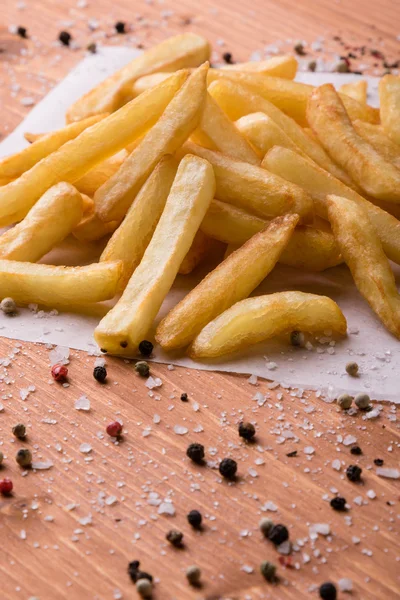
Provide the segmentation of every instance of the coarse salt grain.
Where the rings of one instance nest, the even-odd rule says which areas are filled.
[[[157,512],[161,515],[174,516],[175,516],[175,509],[172,503],[170,502],[162,502],[159,507]]]
[[[394,479],[399,479],[400,477],[400,472],[398,469],[392,468],[378,467],[376,470],[376,474],[381,477],[385,478]]]
[[[329,524],[319,523],[318,523],[311,525],[309,528],[310,535],[317,534],[319,534],[325,536],[329,535],[331,530]]]
[[[180,425],[175,425],[173,429],[175,434],[178,435],[184,435],[188,433],[188,428]]]
[[[90,401],[87,397],[86,395],[81,395],[75,402],[74,407],[76,410],[85,411],[89,411],[91,407],[91,405]]]
[[[146,381],[146,383],[145,384],[148,389],[152,389],[163,386],[162,385],[162,380],[159,378],[153,378],[151,375]]]
[[[86,454],[90,453],[92,450],[92,448],[90,444],[86,443],[82,443],[79,448],[80,452]]]

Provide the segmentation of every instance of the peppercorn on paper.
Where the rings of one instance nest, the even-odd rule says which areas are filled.
[[[258,295],[289,290],[297,290],[329,296],[338,303],[348,322],[348,337],[343,340],[334,340],[327,331],[317,339],[309,338],[306,349],[289,347],[287,339],[260,344],[239,355],[206,362],[197,362],[185,357],[183,353],[166,353],[156,346],[154,352],[154,361],[194,368],[247,374],[265,378],[291,387],[321,390],[326,399],[334,399],[338,393],[346,391],[353,394],[365,391],[375,399],[400,402],[397,381],[397,375],[400,369],[400,342],[387,332],[358,292],[347,267],[342,265],[318,274],[309,273],[278,265],[253,294]],[[38,104],[12,134],[0,144],[0,157],[15,152],[28,145],[23,137],[25,132],[40,133],[64,126],[66,109],[84,93],[139,54],[137,50],[122,48],[105,48],[83,60],[73,71]],[[18,314],[10,317],[0,312],[0,335],[8,338],[63,346],[87,351],[91,354],[99,354],[93,338],[93,330],[108,306],[98,306],[83,313],[67,312],[59,308],[52,310],[31,306],[19,310]],[[104,241],[84,245],[71,237],[44,257],[40,262],[59,265],[82,265],[97,261],[104,246]],[[190,276],[179,276],[162,307],[157,322],[191,289],[200,281],[211,265],[199,268]],[[357,76],[328,73],[299,73],[297,80],[317,85],[331,81],[337,87],[353,80]],[[377,78],[367,78],[371,105],[377,105]],[[354,359],[360,366],[360,375],[354,379],[345,372],[345,364]],[[394,267],[395,276],[400,279],[400,267]]]

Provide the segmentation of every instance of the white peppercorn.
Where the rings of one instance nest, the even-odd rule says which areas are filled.
[[[350,408],[352,403],[352,397],[348,394],[345,393],[340,395],[337,399],[337,403],[339,407],[343,410],[346,410]]]
[[[17,308],[15,301],[11,298],[10,297],[6,297],[1,301],[0,306],[1,310],[6,314],[13,314],[16,312]]]
[[[358,365],[356,362],[350,362],[346,364],[346,371],[350,376],[355,377],[358,375],[359,366]]]
[[[22,467],[27,467],[31,465],[32,461],[32,454],[30,450],[28,449],[19,449],[16,455],[16,462]]]
[[[153,589],[153,585],[151,581],[147,579],[144,578],[140,579],[136,582],[136,589],[139,595],[143,598],[148,599],[146,598],[151,598]]]
[[[201,576],[201,571],[199,567],[195,565],[191,565],[193,566],[188,567],[186,571],[186,576],[188,580],[191,585],[196,585],[199,583]]]
[[[265,517],[261,519],[259,523],[259,527],[261,531],[266,538],[269,534],[274,525],[273,521],[270,519]]]

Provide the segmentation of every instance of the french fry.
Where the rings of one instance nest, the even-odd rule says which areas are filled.
[[[339,195],[354,201],[366,208],[370,219],[382,243],[385,252],[389,259],[400,264],[400,222],[390,214],[371,203],[353,190],[316,165],[287,149],[274,146],[267,154],[263,162],[266,168],[286,179],[301,186],[313,197],[316,213],[324,219],[328,219],[326,197],[330,194]]]
[[[106,182],[112,175],[116,173],[128,155],[128,152],[124,149],[97,165],[74,183],[75,187],[81,192],[91,197],[93,197],[98,188]]]
[[[298,215],[288,215],[274,219],[263,231],[258,233],[245,243],[242,247],[221,263],[210,273],[180,302],[173,308],[157,328],[156,340],[164,349],[169,350],[185,347],[194,339],[207,324],[224,311],[240,300],[248,297],[251,292],[255,289],[274,267],[283,249],[286,245],[298,221]]]
[[[255,73],[250,73],[231,71],[219,69],[210,69],[209,76],[209,82],[220,80],[230,80],[249,88],[255,93],[263,97],[276,106],[303,126],[307,125],[306,111],[308,100],[315,88],[310,85],[276,77],[268,77]],[[341,98],[351,119],[358,119],[374,123],[379,123],[379,111],[365,104],[361,104],[346,94],[342,94]]]
[[[84,130],[103,119],[107,115],[96,115],[80,122],[69,125],[61,129],[42,135],[29,146],[18,152],[0,160],[0,179],[15,179],[31,168],[41,160],[60,148],[64,144],[70,140],[74,139]]]
[[[157,72],[141,77],[133,83],[131,88],[130,95],[132,98],[136,97],[141,94],[157,85],[161,83],[170,76],[170,73],[162,72]]]
[[[103,222],[96,216],[93,209],[93,211],[84,216],[77,226],[73,229],[72,233],[76,239],[82,242],[95,242],[110,234],[114,233],[120,225],[120,221]]]
[[[260,165],[260,159],[249,143],[210,95],[207,95],[199,127],[192,134],[191,139],[196,143],[213,150],[217,150],[238,160],[256,165]]]
[[[264,113],[260,112],[256,113],[251,113],[238,119],[235,123],[237,128],[260,152],[263,156],[275,145],[286,147],[302,155],[306,156],[303,152],[300,147],[296,145],[283,129],[280,128],[273,119]]]
[[[170,38],[155,46],[106,79],[78,100],[68,109],[66,117],[68,122],[79,121],[89,116],[105,112],[113,112],[122,106],[126,101],[125,90],[132,86],[133,82],[141,76],[160,71],[170,72],[185,68],[196,67],[209,59],[210,47],[207,39],[192,33],[185,33]]]
[[[337,304],[331,298],[295,291],[289,291],[245,299],[235,304],[204,327],[189,349],[189,353],[192,358],[209,358],[216,357],[236,351],[279,335],[296,330],[312,333],[330,330],[336,334],[345,335],[347,328],[346,320]]]
[[[72,185],[65,183],[59,183],[47,191],[38,201],[23,220],[0,236],[0,259],[8,259],[17,261],[36,262],[67,236],[78,223],[82,217],[83,211],[83,204],[81,195]]]
[[[79,267],[56,266],[8,260],[0,260],[0,288],[4,297],[10,296],[19,304],[37,303],[51,307],[58,305],[80,305],[103,301],[114,297],[117,290],[118,281],[122,271],[122,264],[119,262],[95,264]]]
[[[241,71],[283,78],[293,80],[296,76],[298,64],[296,59],[293,56],[287,55],[277,56],[266,60],[229,64],[221,66],[220,69],[230,71]]]
[[[331,231],[326,229],[298,226],[294,231],[287,245],[283,250],[279,258],[279,262],[292,267],[318,272],[340,264],[342,260]],[[210,237],[225,243],[234,245],[237,249],[249,239],[268,225],[267,221],[244,211],[238,208],[214,199],[201,225],[201,229]]]
[[[341,93],[349,96],[361,104],[367,104],[367,81],[362,79],[358,79],[349,83],[342,84],[339,89]]]
[[[393,142],[400,145],[400,77],[389,74],[387,74],[379,81],[380,113],[382,124],[387,134]]]
[[[81,193],[82,203],[83,212],[83,216],[87,216],[88,214],[92,214],[94,211],[94,201],[90,197],[85,194]]]
[[[155,123],[171,100],[187,78],[187,72],[183,71],[174,74],[160,86],[139,97],[112,114],[85,130],[76,138],[68,142],[56,151],[42,160],[16,180],[0,189],[0,226],[14,223],[15,214],[25,215],[46,190],[61,181],[73,183],[95,166],[124,148],[130,143],[142,135]]]
[[[309,137],[298,123],[283,112],[272,103],[244,86],[229,80],[213,82],[209,87],[209,93],[221,107],[228,116],[234,121],[250,113],[259,112],[265,113],[269,118],[273,120],[300,149],[320,166],[330,172],[336,177],[343,181],[348,185],[352,185],[351,179],[344,170],[335,164],[319,143]]]
[[[25,132],[24,135],[25,140],[31,144],[32,143],[40,139],[46,135],[47,134],[41,133],[37,133]]]
[[[396,144],[385,132],[382,126],[378,125],[374,125],[360,121],[354,121],[353,126],[357,133],[388,161],[393,163],[398,168],[400,168],[400,145]]]
[[[146,135],[142,141],[113,176],[98,189],[95,195],[96,215],[102,220],[106,221],[122,219],[142,185],[161,158],[167,154],[173,154],[184,142],[199,124],[207,92],[206,82],[208,63],[205,63],[191,74],[185,83],[170,103],[159,120]]]
[[[100,258],[100,261],[108,261],[121,260],[123,264],[123,274],[120,281],[120,289],[124,289],[134,271],[139,264],[150,241],[163,211],[178,167],[177,161],[171,156],[165,156],[158,164],[139,192],[122,223],[111,237]]]
[[[208,257],[212,255],[216,249],[217,251],[218,243],[204,234],[201,230],[198,230],[195,236],[191,246],[181,264],[178,273],[182,275],[188,275]]]
[[[357,288],[389,331],[398,338],[400,338],[400,297],[397,290],[394,276],[379,239],[364,207],[348,199],[333,195],[329,195],[327,199],[329,219],[336,239],[345,261],[351,272]]]
[[[181,161],[162,215],[140,264],[133,274],[120,300],[101,322],[95,331],[95,338],[100,347],[110,353],[131,355],[136,352],[139,342],[145,338],[159,310],[164,299],[172,285],[180,266],[192,243],[195,235],[215,193],[215,180],[212,167],[208,162],[193,156],[187,156]]]
[[[379,199],[400,204],[400,171],[382,157],[375,149],[356,133],[339,96],[331,84],[326,84],[315,89],[310,97],[307,110],[307,117],[310,125],[324,147],[335,161],[343,167],[357,184],[370,195]]]
[[[273,217],[288,213],[298,214],[304,220],[308,221],[312,217],[313,204],[311,198],[298,187],[289,185],[283,180],[272,175],[266,170],[259,167],[235,160],[220,153],[206,149],[191,142],[187,142],[178,153],[179,156],[186,154],[194,154],[207,160],[213,165],[216,182],[216,195],[218,199],[243,208],[251,210],[260,216]]]

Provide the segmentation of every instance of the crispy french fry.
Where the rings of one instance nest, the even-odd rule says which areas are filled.
[[[318,272],[340,264],[342,260],[331,231],[326,229],[298,226],[294,231],[288,243],[279,258],[280,263],[297,268]],[[257,233],[266,227],[268,222],[238,208],[214,199],[201,225],[201,229],[210,237],[225,243],[240,246]]]
[[[379,81],[380,113],[382,124],[387,134],[393,142],[400,145],[400,77],[389,74],[387,74]]]
[[[24,135],[25,140],[29,143],[31,144],[40,139],[44,137],[47,134],[41,133],[37,133],[25,132]]]
[[[323,218],[327,220],[327,212],[326,197],[330,194],[339,195],[355,201],[365,207],[376,231],[382,243],[386,255],[393,261],[400,264],[400,222],[394,217],[367,200],[322,169],[288,149],[275,147],[269,151],[264,159],[263,164],[271,171],[292,182],[301,186],[313,197],[316,213]]]
[[[81,192],[91,197],[93,197],[98,188],[102,185],[114,174],[115,174],[124,161],[128,157],[128,152],[124,149],[97,165],[74,183],[75,187]]]
[[[298,123],[283,112],[272,103],[244,86],[229,80],[213,82],[209,87],[209,93],[221,107],[228,116],[234,121],[250,113],[258,112],[262,112],[272,119],[301,150],[323,168],[330,172],[336,177],[343,181],[348,185],[352,185],[351,179],[344,170],[335,164],[319,143],[309,137]]]
[[[187,346],[209,322],[238,301],[248,297],[251,292],[255,289],[274,267],[283,249],[286,245],[298,221],[298,215],[287,215],[275,219],[262,231],[256,234],[226,260],[221,263],[210,273],[180,302],[169,313],[157,328],[156,340],[164,349],[171,350]]]
[[[94,210],[83,217],[82,219],[72,232],[75,238],[82,242],[94,242],[101,239],[107,235],[116,231],[120,224],[120,221],[103,222],[95,215]]]
[[[211,256],[218,246],[218,243],[204,234],[201,230],[198,230],[195,236],[191,246],[181,264],[178,273],[182,275],[188,275],[208,257]]]
[[[171,73],[161,72],[157,72],[141,77],[133,83],[131,89],[130,94],[133,98],[141,94],[159,84],[169,77]]]
[[[85,194],[81,193],[83,212],[83,216],[87,216],[88,214],[92,214],[94,211],[94,201],[90,197]]]
[[[236,127],[260,152],[264,156],[270,148],[276,145],[289,148],[297,152],[302,155],[306,156],[303,152],[300,147],[296,145],[283,129],[280,128],[273,119],[264,113],[260,112],[256,113],[251,113],[242,117],[235,122]]]
[[[76,138],[84,130],[103,119],[107,115],[96,115],[80,122],[72,124],[60,129],[41,136],[29,146],[18,152],[0,160],[0,179],[15,179],[31,168],[41,160],[55,151],[68,141]]]
[[[15,214],[27,213],[40,196],[48,189],[61,181],[73,183],[95,166],[124,148],[130,143],[142,135],[155,123],[171,100],[187,78],[187,72],[179,71],[158,87],[139,97],[112,114],[85,130],[76,138],[68,142],[56,151],[42,160],[16,180],[0,189],[0,226],[12,223]]]
[[[212,167],[208,162],[193,156],[187,156],[181,162],[160,220],[140,264],[133,274],[120,300],[101,322],[95,331],[95,338],[100,347],[113,354],[123,354],[132,355],[137,349],[139,343],[147,335],[164,299],[172,285],[181,264],[190,247],[196,233],[213,197],[215,190],[215,180]]]
[[[83,210],[83,204],[81,195],[72,185],[65,183],[59,183],[47,191],[37,202],[22,221],[11,229],[0,235],[0,258],[28,262],[36,262],[67,236],[82,218]]]
[[[219,199],[240,207],[246,208],[262,216],[273,217],[288,213],[299,214],[302,219],[308,221],[312,215],[313,204],[310,197],[297,187],[287,186],[285,181],[272,175],[266,170],[259,167],[235,160],[220,153],[203,148],[188,141],[177,154],[194,154],[207,160],[213,165],[216,181],[216,195]]]
[[[398,168],[400,168],[400,146],[391,140],[389,136],[385,132],[382,126],[378,125],[374,125],[360,121],[354,121],[353,126],[357,133],[388,161],[393,163]]]
[[[326,84],[313,91],[308,103],[307,116],[310,125],[324,147],[335,161],[339,163],[350,175],[355,182],[368,194],[379,199],[400,204],[400,171],[382,157],[375,149],[356,133],[339,96],[331,84]]]
[[[249,73],[223,70],[221,69],[210,69],[209,78],[209,83],[218,80],[231,80],[235,82],[246,86],[272,103],[303,126],[307,125],[306,113],[307,103],[313,91],[314,87],[310,85],[276,77],[268,77],[255,73]],[[379,111],[365,104],[361,104],[345,94],[341,94],[342,101],[343,101],[351,119],[359,119],[374,123],[379,122]]]
[[[208,358],[215,357],[233,352],[282,334],[297,330],[308,332],[321,332],[328,329],[336,334],[345,335],[347,328],[346,320],[337,304],[329,297],[294,291],[289,291],[245,299],[235,304],[204,327],[189,349],[190,356],[194,358]]]
[[[292,56],[288,55],[283,55],[260,61],[255,61],[223,65],[219,69],[230,71],[241,71],[283,78],[292,80],[296,76],[298,64],[296,59]]]
[[[339,90],[341,93],[349,96],[361,104],[367,104],[367,81],[362,79],[358,79],[358,80],[343,84],[340,86]]]
[[[116,294],[118,281],[122,271],[122,266],[121,262],[105,263],[96,263],[80,267],[55,266],[9,260],[0,260],[0,287],[2,295],[11,297],[19,304],[37,303],[52,307],[56,305],[78,305],[98,302],[112,298]]]
[[[109,77],[78,100],[67,111],[67,122],[78,121],[95,114],[106,112],[113,112],[122,106],[126,100],[125,90],[132,86],[133,82],[140,77],[154,72],[163,71],[171,72],[179,69],[198,66],[209,59],[210,47],[207,39],[192,33],[185,33],[170,38],[166,40],[149,50]]]
[[[192,134],[191,139],[196,143],[213,150],[217,150],[238,160],[252,164],[259,165],[260,159],[249,143],[210,95],[207,95],[199,127]]]
[[[329,195],[327,199],[329,219],[336,239],[345,261],[351,272],[355,283],[358,289],[388,330],[398,338],[400,338],[400,297],[397,290],[394,276],[384,252],[380,241],[364,207],[346,198],[333,195]]]
[[[123,264],[123,274],[120,281],[120,288],[124,289],[132,274],[139,264],[150,241],[163,211],[178,167],[177,161],[171,156],[166,156],[161,160],[143,186],[131,206],[124,220],[111,237],[101,256],[99,261],[108,261],[121,260]]]
[[[125,161],[118,171],[98,189],[95,195],[96,213],[99,218],[105,221],[122,219],[142,185],[161,158],[165,155],[174,153],[184,142],[199,124],[207,92],[206,82],[208,63],[205,63],[191,74],[187,81],[172,100],[159,120],[147,134],[139,145]]]

